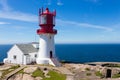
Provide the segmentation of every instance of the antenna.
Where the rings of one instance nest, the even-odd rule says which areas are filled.
[[[41,13],[41,9],[39,7],[39,17]]]
[[[43,6],[42,8],[42,14],[43,12]]]

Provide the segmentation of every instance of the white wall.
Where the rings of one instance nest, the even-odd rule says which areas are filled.
[[[36,58],[35,55],[39,56],[37,54],[37,52],[33,52],[35,53],[29,53],[30,57],[30,61],[32,62],[36,62]]]
[[[19,64],[30,64],[32,62],[36,62],[36,57],[34,56],[38,54],[36,53],[38,52],[30,53],[26,55],[15,45],[8,51],[7,56],[8,57],[4,59],[4,62],[12,63]],[[15,60],[13,56],[16,56],[16,58]]]
[[[40,37],[40,39],[39,43],[40,41],[39,45],[40,43],[39,47],[38,58],[50,58],[50,51],[52,51],[54,57],[55,53],[55,49],[54,42],[54,34],[41,34]]]
[[[7,54],[8,54],[7,57],[8,55],[8,59],[10,63],[23,64],[23,60],[24,56],[21,50],[15,45],[14,45]],[[14,57],[12,56],[16,55],[16,59],[14,59]]]
[[[40,36],[39,47],[38,56],[36,60],[37,64],[49,64],[53,65],[53,64],[50,59],[50,51],[52,51],[52,57],[55,57],[55,51],[54,38],[54,34],[48,34],[50,33],[46,34],[48,33],[44,34],[41,34]]]

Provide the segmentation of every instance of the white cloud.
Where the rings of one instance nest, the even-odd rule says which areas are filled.
[[[2,10],[7,11],[8,11],[12,9],[8,6],[7,1],[8,0],[0,0],[0,5],[2,6]]]
[[[0,11],[0,18],[10,19],[15,20],[23,21],[32,22],[37,22],[38,20],[37,21],[38,17],[36,15],[24,13],[15,11],[10,11],[8,12],[4,11]]]
[[[85,23],[81,23],[73,21],[68,21],[57,19],[57,24],[63,26],[67,25],[71,25],[81,27],[85,27],[98,29],[108,31],[113,31],[113,29],[111,28],[109,28],[105,26],[96,25]]]
[[[51,5],[51,0],[48,0],[48,1],[47,5]]]
[[[15,20],[23,21],[32,22],[37,22],[38,20],[37,21],[38,17],[36,15],[24,13],[17,11],[12,10],[11,7],[9,7],[8,3],[7,5],[7,0],[0,0],[0,5],[2,6],[2,10],[0,10],[0,18],[10,19]]]
[[[7,4],[7,0],[0,0],[3,2],[0,2],[3,7],[4,10],[2,11],[0,11],[0,18],[4,18],[9,19],[17,20],[31,22],[38,22],[38,16],[31,14],[24,13],[16,11],[13,11],[9,10],[9,6]],[[66,20],[57,19],[57,25],[63,25],[61,26],[72,25],[82,27],[94,28],[97,29],[109,31],[113,31],[113,29],[111,28],[109,28],[105,26],[96,25],[85,23],[81,23],[73,21],[67,21],[69,20],[64,21]],[[58,5],[59,5],[63,4],[61,2],[61,0],[58,0]],[[51,0],[48,0],[49,3],[51,3]],[[97,0],[92,0],[95,1]],[[8,11],[3,11],[6,10]],[[3,24],[2,22],[1,24]]]
[[[24,30],[28,28],[24,26],[23,26],[9,26],[12,28],[18,30]]]
[[[86,0],[84,1],[96,3],[100,1],[98,0]]]
[[[62,4],[63,6],[63,3],[57,2],[57,5],[61,6]]]
[[[45,0],[48,2],[45,2],[45,5],[51,5],[52,4],[52,0]],[[64,4],[60,1],[62,0],[57,0],[57,3],[55,3],[59,6],[60,6]]]
[[[10,24],[11,23],[5,22],[0,22],[0,25],[6,24]]]
[[[57,3],[58,6],[60,6],[64,4],[60,1],[62,0],[58,0]]]

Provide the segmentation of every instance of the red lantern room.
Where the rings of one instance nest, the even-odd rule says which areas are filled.
[[[57,30],[53,29],[53,28],[55,25],[55,23],[56,11],[52,12],[51,13],[47,7],[46,9],[43,13],[43,9],[39,11],[39,25],[41,28],[37,30],[37,34],[41,34],[48,33],[53,34],[57,34]]]

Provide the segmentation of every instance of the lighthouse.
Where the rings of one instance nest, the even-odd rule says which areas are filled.
[[[39,23],[40,29],[37,30],[37,34],[40,36],[39,43],[39,48],[38,55],[36,61],[37,64],[47,64],[55,66],[59,66],[61,65],[57,59],[55,53],[55,48],[54,37],[57,33],[57,30],[53,29],[55,25],[55,23],[56,11],[52,12],[51,13],[47,7],[45,11],[44,12],[43,7],[39,12]]]

